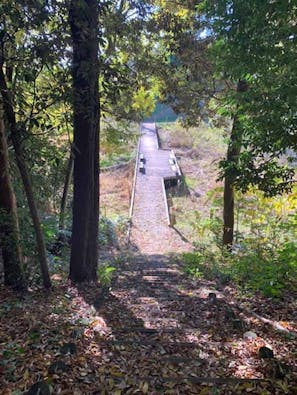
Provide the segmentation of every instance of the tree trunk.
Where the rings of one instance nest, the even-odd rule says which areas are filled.
[[[73,166],[74,160],[73,162],[72,146],[71,149],[70,156],[67,167],[65,180],[62,198],[61,201],[60,211],[59,220],[59,230],[63,230],[65,226],[65,216],[67,200],[70,184],[73,172]]]
[[[230,249],[232,248],[233,241],[234,235],[234,184],[233,186],[234,178],[230,175],[225,175],[224,186],[224,203],[223,216],[224,220],[223,237],[223,245]],[[237,128],[238,124],[236,115],[233,122],[233,124],[230,139],[227,152],[227,161],[236,164],[238,160],[241,148],[241,136]]]
[[[20,172],[29,207],[30,212],[35,232],[37,249],[44,288],[51,288],[51,283],[48,268],[45,244],[37,208],[36,205],[30,176],[23,150],[21,135],[19,128],[17,127],[15,114],[13,108],[11,96],[8,89],[3,71],[3,68],[0,68],[0,89],[4,102],[4,109],[7,120],[9,124],[11,134],[11,138],[15,153],[17,165]]]
[[[1,244],[4,270],[4,281],[5,285],[10,286],[17,290],[22,290],[26,289],[23,272],[23,259],[20,244],[19,229],[17,211],[16,201],[13,189],[9,172],[9,159],[3,117],[2,104],[0,100],[0,240]]]
[[[223,217],[224,221],[223,234],[223,245],[227,247],[229,250],[232,248],[234,236],[234,176],[229,174],[225,175],[224,188],[224,202]],[[232,164],[236,165],[238,162],[241,149],[242,141],[242,133],[240,130],[239,125],[238,114],[235,114],[233,121],[232,129],[229,143],[227,151],[227,161]],[[239,93],[246,92],[248,88],[248,83],[244,80],[239,80],[237,84],[237,92]]]
[[[99,191],[98,169],[99,149],[99,118],[98,67],[98,0],[71,0],[69,15],[73,44],[73,67],[72,71],[73,83],[73,110],[74,132],[73,152],[74,158],[74,171],[73,175],[74,185],[73,208],[72,243],[69,278],[74,282],[91,281],[97,280],[98,248]]]

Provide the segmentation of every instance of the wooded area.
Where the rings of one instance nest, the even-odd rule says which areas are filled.
[[[1,388],[2,394],[100,394],[158,393],[179,394],[227,394],[231,393],[292,394],[297,391],[296,348],[297,247],[296,130],[297,111],[296,32],[297,4],[292,0],[190,0],[186,1],[78,0],[1,0],[0,8],[0,318]],[[177,122],[157,123],[159,144],[165,149],[175,149],[183,172],[177,185],[167,187],[166,205],[170,200],[171,229],[163,231],[149,221],[149,213],[158,212],[154,201],[140,217],[137,244],[133,238],[133,218],[129,217],[129,208],[135,192],[135,177],[146,176],[144,156],[142,174],[137,174],[139,124],[154,117],[162,106],[175,112]],[[182,361],[182,370],[156,374],[137,360],[144,359],[140,349],[125,354],[123,339],[115,333],[128,331],[134,342],[151,347],[148,331],[152,330],[172,365],[178,364],[163,344],[173,341],[166,331],[182,329],[184,337],[177,339],[188,347],[187,328],[197,327],[199,314],[203,317],[196,346],[202,348],[204,331],[209,338],[206,348],[217,338],[214,354],[205,352],[206,375],[202,377],[195,371],[191,380],[186,361]],[[233,354],[240,355],[239,347],[249,349],[255,360],[252,368],[234,369],[235,365],[248,366],[247,360],[212,366],[212,358],[219,359],[233,341],[228,338],[228,328],[250,344],[240,343]],[[175,311],[161,299],[170,295],[180,315],[173,327],[159,327],[158,314]],[[34,364],[34,338],[44,354],[40,373]],[[155,292],[162,306],[149,312],[142,306]],[[67,381],[68,368],[75,365],[87,376],[89,383],[70,374],[71,381]],[[57,341],[49,334],[58,322],[64,341],[57,332]],[[101,340],[105,342],[120,341],[118,349],[106,343],[100,352]],[[186,350],[177,351],[174,338],[176,358],[184,358]],[[151,241],[146,226],[157,235]],[[223,335],[212,328],[224,325]],[[16,316],[22,329],[14,331]],[[133,364],[125,371],[121,360]],[[237,390],[233,391],[229,379],[235,380]],[[114,323],[121,320],[127,324],[119,327]],[[138,364],[140,371],[130,380]],[[47,340],[57,345],[43,346]],[[144,360],[152,353],[146,349]],[[139,316],[135,304],[141,305]],[[157,285],[150,283],[155,275]]]

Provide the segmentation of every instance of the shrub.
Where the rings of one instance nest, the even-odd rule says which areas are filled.
[[[113,276],[114,271],[116,271],[116,269],[115,267],[108,264],[104,264],[99,266],[97,271],[98,277],[98,279],[103,288],[109,288],[111,284]]]
[[[277,198],[267,199],[260,192],[255,191],[245,196],[241,196],[240,208],[241,230],[237,235],[240,242],[233,249],[232,253],[227,252],[223,247],[221,242],[222,222],[212,214],[208,219],[202,219],[198,212],[193,226],[200,240],[196,245],[196,253],[183,254],[184,268],[187,273],[193,276],[199,277],[203,276],[208,279],[217,279],[221,281],[232,281],[244,289],[255,291],[259,291],[266,296],[280,297],[285,289],[296,289],[297,267],[297,243],[295,239],[297,227],[297,215],[294,211],[297,198],[296,190],[288,195]]]

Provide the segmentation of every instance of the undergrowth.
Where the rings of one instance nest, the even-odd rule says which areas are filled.
[[[273,297],[280,297],[285,289],[296,289],[297,281],[297,243],[296,239],[297,223],[297,215],[295,211],[297,200],[297,192],[295,189],[291,194],[277,198],[266,198],[258,191],[251,191],[245,196],[238,194],[237,198],[240,203],[237,208],[238,224],[236,231],[235,243],[231,253],[222,246],[221,240],[222,220],[216,216],[216,208],[212,210],[209,218],[204,219],[196,212],[196,221],[192,224],[199,239],[194,253],[184,253],[183,258],[185,271],[192,276],[218,280],[222,283],[231,282],[246,290],[259,291],[266,296]]]
[[[112,119],[104,119],[101,124],[100,147],[100,167],[103,168],[127,162],[134,157],[139,134],[138,125],[134,123],[123,121],[116,121]]]
[[[47,215],[42,217],[42,227],[45,237],[47,252],[47,258],[51,275],[58,275],[64,277],[68,274],[69,270],[71,243],[71,239],[72,233],[70,229],[70,225],[67,221],[66,225],[68,229],[60,230],[58,227],[58,217],[55,215]],[[99,227],[98,242],[100,250],[104,249],[108,250],[115,249],[120,252],[121,247],[125,245],[127,236],[127,232],[129,224],[129,218],[124,216],[117,216],[111,219],[101,215],[99,221]],[[41,276],[35,250],[34,238],[27,239],[22,241],[23,252],[25,253],[25,262],[24,269],[27,282],[30,286],[34,287],[42,282]],[[119,263],[117,258],[113,257],[113,262],[100,262],[98,268],[98,280],[103,287],[108,287],[112,280],[115,268]],[[28,221],[25,228],[25,232],[21,235],[31,235],[32,230],[32,226]]]

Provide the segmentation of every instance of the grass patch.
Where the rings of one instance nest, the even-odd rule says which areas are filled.
[[[196,178],[188,177],[190,176],[185,176],[183,181],[186,187],[191,189],[195,189],[198,184],[198,180]]]
[[[108,171],[110,172],[101,173],[100,178],[100,197],[101,213],[105,216],[110,218],[114,218],[118,216],[127,216],[129,212],[130,199],[131,197],[133,180],[134,170],[134,163],[131,163],[127,168],[119,169],[115,171]]]
[[[281,250],[273,251],[265,245],[261,245],[261,249],[248,246],[242,251],[234,253],[215,253],[207,250],[191,253],[187,253],[183,255],[184,269],[186,273],[193,277],[199,278],[203,277],[209,280],[216,280],[224,284],[231,282],[236,284],[242,289],[247,291],[260,292],[265,296],[270,297],[281,297],[284,290],[290,289],[295,290],[297,285],[296,281],[297,271],[297,243],[285,244]]]
[[[124,164],[127,163],[134,158],[135,158],[136,154],[135,149],[131,151],[122,153],[121,155],[117,154],[112,154],[103,156],[100,160],[100,166],[101,168],[105,168],[113,166],[120,164]]]
[[[223,129],[211,127],[206,125],[202,125],[198,127],[192,127],[185,129],[178,121],[173,123],[164,123],[158,124],[159,133],[162,146],[177,149],[193,149],[193,156],[198,155],[202,156],[207,152],[211,151],[221,155],[225,153],[226,149],[226,133]]]

